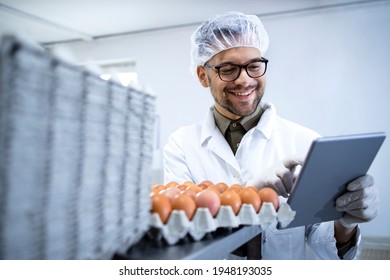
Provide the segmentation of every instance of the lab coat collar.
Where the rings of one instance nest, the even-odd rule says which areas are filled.
[[[203,145],[208,139],[214,135],[218,132],[219,132],[218,127],[216,126],[213,114],[213,107],[210,107],[206,114],[201,127],[201,131],[200,144]]]
[[[272,133],[275,127],[277,115],[276,114],[276,110],[273,104],[271,103],[266,103],[262,101],[261,100],[260,107],[261,105],[264,111],[260,119],[260,120],[256,126],[255,129],[264,135],[267,140],[271,139]]]
[[[204,119],[201,129],[200,145],[206,146],[213,152],[221,158],[226,162],[230,164],[234,169],[240,172],[240,168],[236,159],[228,143],[220,131],[215,123],[215,120],[213,114],[213,108],[210,108],[207,113]]]

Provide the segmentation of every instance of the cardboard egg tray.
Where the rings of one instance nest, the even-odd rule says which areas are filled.
[[[241,225],[260,225],[263,231],[276,220],[282,228],[287,226],[295,217],[295,213],[286,202],[281,203],[277,212],[271,202],[264,202],[257,214],[254,208],[251,204],[243,204],[238,214],[236,216],[230,206],[221,206],[216,216],[213,218],[208,208],[198,208],[190,221],[183,210],[172,210],[169,218],[165,225],[163,224],[158,214],[154,213],[151,214],[150,229],[158,229],[158,235],[154,234],[153,238],[158,239],[162,237],[169,245],[175,244],[189,234],[195,241],[202,239],[206,234],[214,231],[218,228],[235,228]]]

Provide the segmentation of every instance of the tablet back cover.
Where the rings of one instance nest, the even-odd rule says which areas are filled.
[[[378,152],[385,138],[385,134],[381,132],[379,133],[372,133],[353,135],[330,137],[321,137],[313,141],[299,175],[289,198],[287,202],[296,213],[294,220],[286,227],[288,228],[312,224],[339,219],[344,214],[334,209],[335,201],[341,194],[345,192],[347,184],[354,179],[366,174]]]

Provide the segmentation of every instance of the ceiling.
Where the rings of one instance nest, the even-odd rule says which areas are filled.
[[[266,16],[317,9],[339,7],[343,5],[353,5],[365,3],[378,2],[379,0],[356,1],[350,0],[329,0],[325,1],[313,0],[141,0],[66,0],[61,1],[45,0],[0,0],[0,34],[9,33],[15,33],[26,36],[35,41],[45,44],[84,40],[91,40],[161,29],[166,29],[198,24],[203,20],[215,14],[236,10],[248,13]]]

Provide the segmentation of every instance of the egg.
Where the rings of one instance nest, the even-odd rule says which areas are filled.
[[[214,185],[220,192],[221,193],[225,192],[228,188],[228,185],[227,184],[223,182],[220,182]]]
[[[274,189],[267,187],[263,188],[258,191],[258,194],[262,202],[271,202],[276,210],[278,210],[279,206],[279,198],[277,193]]]
[[[186,185],[187,187],[192,186],[197,186],[194,182],[190,181],[186,181],[182,183],[182,185]]]
[[[261,201],[260,197],[256,191],[251,188],[246,188],[244,187],[239,193],[241,199],[243,204],[250,204],[253,206],[256,213],[258,212],[261,206]]]
[[[195,199],[195,196],[197,192],[193,189],[189,188],[186,189],[181,191],[180,194],[180,195],[183,194],[190,196],[193,199]]]
[[[256,193],[260,190],[258,189],[253,186],[245,186],[245,188],[248,188],[253,189]]]
[[[208,189],[206,189],[196,194],[195,199],[196,206],[199,207],[208,208],[210,212],[213,217],[217,214],[220,208],[221,203],[219,195],[213,191]]]
[[[215,185],[209,180],[206,180],[202,181],[202,182],[197,185],[199,185],[203,184],[208,186],[209,187],[213,185]]]
[[[237,192],[238,193],[244,188],[240,185],[238,184],[234,184],[232,185],[228,188],[228,190],[232,190]]]
[[[159,193],[160,191],[164,189],[164,186],[162,185],[154,185],[151,190],[150,189],[149,195],[152,196]]]
[[[237,215],[241,207],[242,203],[240,196],[238,193],[232,190],[228,190],[223,193],[220,198],[221,198],[221,205],[230,206],[231,206],[232,209],[234,214]]]
[[[209,188],[209,185],[201,183],[202,184],[200,184],[197,186],[203,190]]]
[[[196,192],[196,193],[201,191],[203,189],[201,187],[197,186],[190,186],[185,190],[189,189],[187,190],[192,190]]]
[[[211,186],[207,188],[207,189],[212,191],[216,193],[217,194],[219,195],[217,196],[220,196],[222,192],[221,190],[214,185]]]
[[[172,186],[176,186],[180,184],[179,183],[175,181],[172,181],[170,182],[165,185],[165,189],[166,189]]]
[[[191,220],[194,214],[196,209],[196,205],[194,200],[189,196],[187,195],[181,194],[177,196],[171,201],[171,203],[172,209],[179,210],[183,210],[185,213],[188,219]]]
[[[182,190],[186,190],[184,189],[188,188],[188,186],[183,184],[179,185],[178,185],[175,187],[182,191]]]
[[[164,224],[166,223],[170,215],[172,209],[171,204],[169,200],[166,196],[159,194],[157,194],[151,197],[151,212],[153,213],[157,213]]]
[[[170,187],[170,188],[163,190],[162,190],[158,193],[165,196],[170,200],[168,201],[172,201],[172,200],[175,196],[179,195],[180,191],[180,189],[174,187]]]

